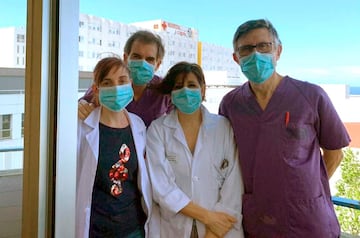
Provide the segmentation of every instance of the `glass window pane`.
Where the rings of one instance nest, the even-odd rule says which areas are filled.
[[[23,126],[24,104],[24,95],[25,79],[24,74],[25,70],[26,38],[26,13],[27,1],[23,0],[6,0],[0,2],[0,14],[1,18],[0,23],[0,113],[0,210],[0,237],[21,237],[22,205],[22,184],[23,152]]]

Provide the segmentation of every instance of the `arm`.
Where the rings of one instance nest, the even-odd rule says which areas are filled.
[[[174,215],[182,208],[187,205],[190,201],[189,197],[177,186],[175,179],[175,174],[171,165],[169,161],[166,157],[165,148],[165,133],[167,133],[162,130],[162,126],[157,124],[155,120],[149,127],[147,131],[146,152],[146,160],[153,191],[153,198],[155,202],[159,203],[160,207],[165,209],[169,211]]]
[[[88,116],[96,107],[97,106],[92,103],[94,97],[94,93],[92,89],[92,87],[89,87],[85,94],[78,100],[78,118],[82,120],[85,120]]]
[[[325,163],[328,176],[329,180],[339,165],[343,157],[343,154],[342,149],[334,150],[327,150],[322,148],[323,152],[323,159]]]
[[[223,140],[224,153],[223,157],[228,161],[228,165],[223,167],[220,163],[217,168],[218,172],[224,179],[223,183],[219,191],[219,198],[217,202],[214,207],[214,210],[221,211],[236,217],[237,222],[234,225],[234,229],[232,235],[243,233],[242,222],[242,196],[244,192],[244,188],[240,170],[239,159],[238,152],[234,137],[233,131],[229,123],[226,123],[224,129],[220,130],[223,135]]]
[[[197,220],[201,222],[206,226],[208,235],[211,238],[210,234],[219,236],[217,237],[222,237],[232,228],[234,223],[237,222],[236,218],[227,214],[223,212],[213,211],[208,210],[190,201],[185,207],[180,210],[181,213],[187,216]]]
[[[81,120],[85,120],[89,115],[96,107],[93,103],[89,103],[86,101],[82,99],[78,101],[78,118]]]

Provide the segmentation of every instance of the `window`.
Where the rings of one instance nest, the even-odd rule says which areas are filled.
[[[24,113],[22,113],[21,118],[21,136],[23,139],[24,135]]]
[[[24,34],[18,34],[17,37],[17,42],[24,42],[25,41],[25,37]]]
[[[11,114],[7,114],[5,115],[0,115],[0,139],[11,139]]]

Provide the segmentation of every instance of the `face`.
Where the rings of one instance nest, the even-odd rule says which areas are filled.
[[[202,98],[204,98],[205,94],[205,87],[200,85],[200,84],[195,74],[191,73],[186,74],[184,78],[184,74],[180,74],[176,77],[174,86],[173,90],[177,90],[182,88],[185,87],[192,89],[195,89],[200,88],[201,90]]]
[[[114,68],[113,67],[110,71],[100,83],[98,86],[99,87],[110,87],[127,84],[131,83],[131,82],[128,71],[123,67],[119,67],[118,69]]]
[[[145,44],[145,43],[135,40],[132,45],[131,50],[129,55],[128,56],[125,52],[124,55],[124,60],[127,65],[129,59],[130,60],[144,60],[148,62],[150,64],[154,65],[155,72],[159,67],[162,61],[157,59],[157,47],[156,43]]]
[[[259,52],[262,53],[272,53],[274,56],[274,61],[276,62],[279,58],[282,50],[282,46],[281,45],[275,46],[274,39],[266,28],[259,28],[253,30],[249,32],[245,35],[239,38],[236,43],[236,49],[239,49],[239,47],[248,46],[253,46],[257,45],[260,46],[264,45],[261,43],[272,43],[270,49],[271,47],[271,52]],[[233,53],[233,58],[239,65],[239,59],[244,55],[240,55],[238,50],[237,52]],[[253,48],[254,52],[255,48]]]

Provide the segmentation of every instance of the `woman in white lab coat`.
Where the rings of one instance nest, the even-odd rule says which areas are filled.
[[[239,238],[243,237],[241,206],[243,189],[233,131],[227,119],[219,115],[209,113],[202,103],[205,96],[205,81],[202,69],[198,65],[185,62],[179,62],[171,68],[158,88],[160,92],[171,95],[172,102],[176,108],[171,113],[152,122],[147,132],[146,159],[153,188],[153,198],[160,207],[160,233],[162,238],[173,237],[179,238],[200,237],[233,237]]]
[[[78,121],[77,172],[76,223],[76,237],[132,237],[158,237],[158,223],[156,223],[156,212],[153,213],[151,186],[144,159],[146,136],[146,129],[142,120],[134,114],[127,112],[125,107],[133,98],[133,92],[128,68],[120,58],[110,57],[99,61],[94,70],[94,82],[93,87],[96,97],[101,106],[96,109],[83,121]]]

